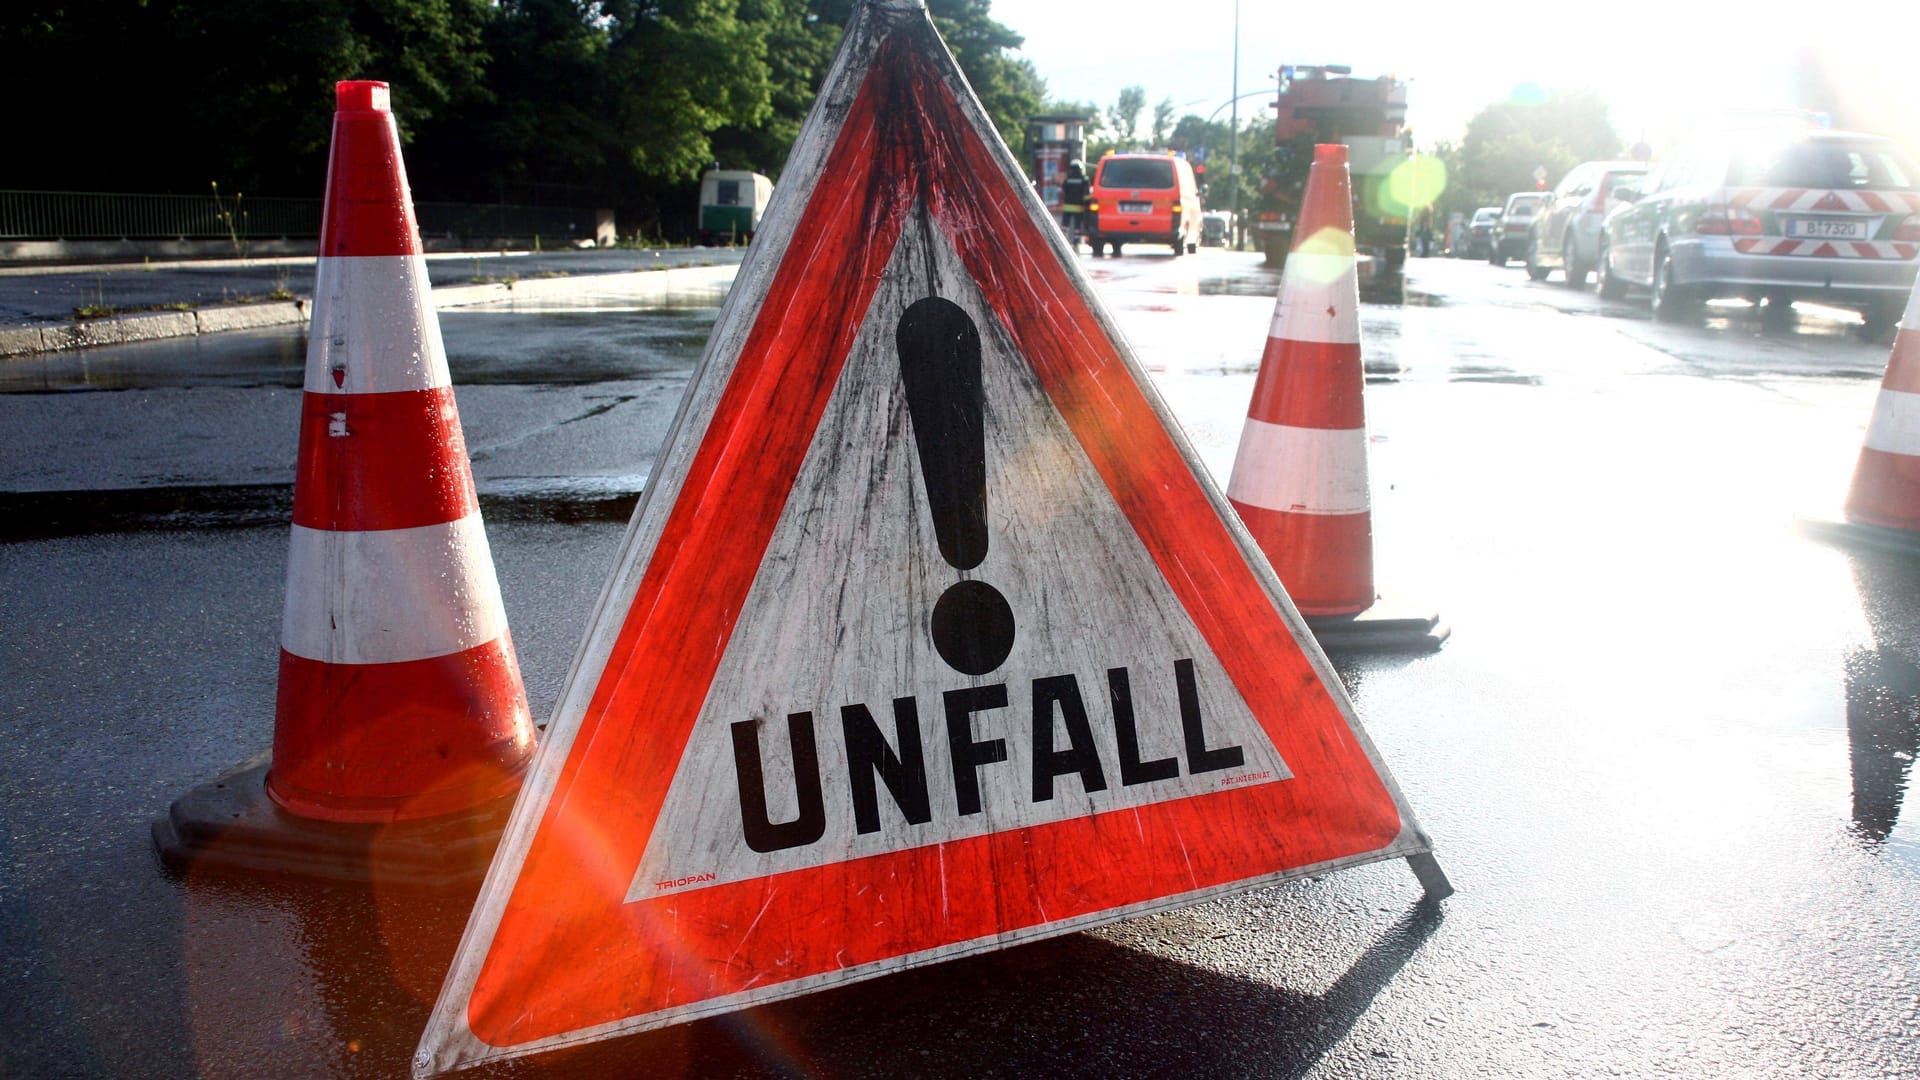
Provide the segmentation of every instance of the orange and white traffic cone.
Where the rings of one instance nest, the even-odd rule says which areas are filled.
[[[1898,330],[1844,506],[1845,519],[1853,524],[1920,534],[1920,281],[1916,282]]]
[[[1359,290],[1346,145],[1317,145],[1246,422],[1226,494],[1293,601],[1325,647],[1437,647],[1447,635],[1435,616],[1376,613],[1371,510],[1363,397],[1364,374],[1359,331]]]
[[[1300,611],[1309,616],[1359,613],[1374,601],[1371,529],[1355,251],[1345,145],[1317,146],[1246,422],[1228,487],[1228,496]]]
[[[478,505],[391,114],[385,83],[340,83],[306,377],[269,794],[284,807],[304,816],[336,821],[375,821],[430,816],[470,807],[514,790],[533,746],[532,727]]]
[[[518,786],[534,745],[533,728],[480,515],[385,83],[357,81],[339,83],[304,393],[272,754],[175,803],[154,834],[170,864],[214,862],[334,876],[363,876],[352,838],[332,843],[325,824],[397,822],[492,814]],[[410,875],[430,877],[442,837],[421,843]]]

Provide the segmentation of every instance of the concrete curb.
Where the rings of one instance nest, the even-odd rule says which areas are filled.
[[[0,327],[0,358],[38,353],[45,350],[42,327],[36,326],[19,326],[17,327]]]
[[[0,328],[0,359],[107,345],[182,337],[233,330],[304,324],[308,317],[309,301],[220,306],[183,311],[148,312],[55,324]]]
[[[229,330],[252,329],[283,325],[303,324],[308,320],[310,301],[288,301],[263,304],[237,305],[200,309],[195,312],[198,333],[215,333]]]
[[[54,350],[125,343],[197,334],[197,321],[191,311],[168,311],[136,314],[95,320],[78,321],[67,325],[44,328],[42,335],[44,347]]]
[[[206,307],[187,311],[146,312],[66,323],[0,327],[0,359],[90,347],[241,330],[305,324],[311,316],[311,300]],[[662,302],[676,293],[724,290],[739,270],[738,262],[717,265],[517,279],[502,282],[434,288],[431,294],[436,310],[495,303],[510,303],[592,294],[642,302]]]
[[[738,262],[719,265],[548,277],[532,277],[480,284],[437,287],[431,290],[435,309],[442,310],[485,304],[533,301],[592,294],[642,302],[663,302],[675,293],[726,288],[739,271]]]

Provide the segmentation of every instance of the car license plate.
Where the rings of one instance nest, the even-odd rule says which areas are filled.
[[[1118,204],[1119,212],[1126,214],[1147,214],[1152,212],[1152,202],[1127,202],[1123,201]]]
[[[1869,219],[1857,218],[1787,218],[1784,222],[1784,236],[1795,238],[1853,240],[1867,240],[1871,239],[1873,222]]]

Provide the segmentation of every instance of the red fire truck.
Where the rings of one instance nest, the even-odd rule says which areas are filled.
[[[1257,207],[1256,230],[1268,265],[1278,267],[1285,261],[1316,143],[1346,143],[1353,189],[1356,244],[1360,254],[1371,257],[1361,265],[1362,293],[1389,298],[1401,291],[1408,238],[1408,209],[1388,198],[1388,179],[1393,170],[1408,159],[1411,141],[1406,128],[1407,84],[1390,76],[1371,79],[1351,77],[1351,69],[1345,65],[1288,66],[1279,69],[1276,134],[1278,146],[1275,164],[1263,179]]]

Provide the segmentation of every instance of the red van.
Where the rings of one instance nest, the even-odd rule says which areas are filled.
[[[1187,159],[1169,154],[1125,153],[1102,157],[1091,190],[1089,216],[1093,224],[1087,236],[1096,257],[1111,243],[1112,255],[1120,256],[1123,243],[1136,242],[1171,245],[1175,255],[1196,252],[1204,223],[1193,170]]]

